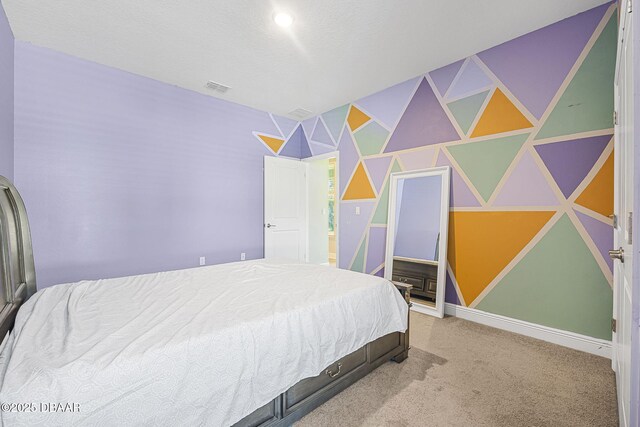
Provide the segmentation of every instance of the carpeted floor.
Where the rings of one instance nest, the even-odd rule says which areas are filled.
[[[296,427],[319,426],[608,426],[617,426],[617,410],[614,374],[610,366],[610,360],[455,318],[438,319],[412,312],[411,323],[411,349],[408,359],[401,364],[387,363],[296,423]]]

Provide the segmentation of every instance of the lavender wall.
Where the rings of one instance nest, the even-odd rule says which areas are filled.
[[[10,179],[14,178],[14,38],[4,11],[0,4],[0,174]]]
[[[402,191],[398,193],[398,201],[400,205],[398,209],[394,250],[394,256],[431,260],[435,260],[436,247],[438,235],[440,231],[441,176],[428,176],[426,177],[402,179]]]
[[[39,288],[64,282],[135,274],[196,266],[199,256],[206,256],[208,264],[238,260],[245,251],[248,259],[263,257],[263,156],[270,153],[251,133],[256,130],[275,135],[279,134],[268,113],[209,97],[43,48],[16,41],[15,53],[15,182],[24,198],[30,217]]]

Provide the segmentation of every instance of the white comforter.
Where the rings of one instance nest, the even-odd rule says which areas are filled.
[[[395,288],[385,279],[328,267],[260,260],[106,280],[88,281],[51,287],[38,292],[21,307],[13,331],[4,344],[0,356],[3,373],[0,403],[34,404],[34,413],[0,412],[5,425],[231,425],[304,378],[317,375],[328,365],[375,339],[391,332],[407,330],[407,306]],[[40,412],[43,403],[78,404],[80,412]]]

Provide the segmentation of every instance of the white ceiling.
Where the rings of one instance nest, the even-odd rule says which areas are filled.
[[[317,114],[578,13],[607,2],[602,0],[394,0],[101,0],[2,0],[16,39],[22,40],[189,89],[283,115],[301,106]],[[272,21],[275,10],[289,10],[296,18],[289,30],[283,30]],[[204,87],[208,79],[233,87],[226,94],[217,94]]]

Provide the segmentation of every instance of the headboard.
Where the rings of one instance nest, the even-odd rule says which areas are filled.
[[[17,312],[23,302],[36,292],[36,284],[34,263],[30,232],[26,210],[22,198],[12,183],[4,177],[0,176],[0,342],[13,327]]]

